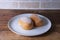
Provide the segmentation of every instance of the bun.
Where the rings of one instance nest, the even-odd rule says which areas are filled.
[[[27,30],[31,30],[33,28],[33,24],[32,20],[28,17],[21,17],[18,22],[18,24],[22,26],[23,29]]]
[[[42,26],[43,22],[41,18],[36,14],[32,14],[30,17],[33,21],[35,26],[38,27]]]

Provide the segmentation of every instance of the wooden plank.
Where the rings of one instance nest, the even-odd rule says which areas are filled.
[[[0,40],[60,40],[60,10],[52,10],[54,11],[48,10],[49,11],[45,10],[0,10]],[[38,36],[31,37],[27,37],[19,35],[18,35],[14,33],[9,30],[7,25],[9,20],[13,17],[20,14],[27,13],[34,13],[35,12],[41,12],[37,14],[39,14],[43,15],[47,17],[51,20],[52,24],[52,28],[46,33],[42,35]]]

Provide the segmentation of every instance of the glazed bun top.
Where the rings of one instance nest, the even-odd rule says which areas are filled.
[[[28,17],[22,17],[19,19],[26,23],[31,23],[31,19]]]

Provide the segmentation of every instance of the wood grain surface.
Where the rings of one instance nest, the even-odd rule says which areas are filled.
[[[45,10],[0,10],[0,40],[60,40],[60,10],[47,10],[49,11]],[[27,13],[34,13],[35,12],[40,12],[37,14],[39,14],[43,15],[47,17],[51,20],[52,24],[52,26],[50,30],[46,33],[42,35],[31,37],[29,37],[18,35],[14,33],[9,30],[7,24],[10,19],[15,16],[20,14]]]

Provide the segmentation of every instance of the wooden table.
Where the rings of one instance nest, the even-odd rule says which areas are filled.
[[[43,11],[45,10],[38,10],[36,11],[32,10],[0,10],[0,40],[60,40],[60,10],[56,10],[52,11],[50,10],[46,11],[48,10]],[[43,15],[47,17],[51,20],[52,23],[52,27],[48,32],[44,34],[39,36],[29,37],[18,35],[14,33],[9,30],[7,24],[9,19],[15,16],[16,15],[26,13],[30,12],[29,13],[37,12],[38,11],[41,12],[39,14]]]

